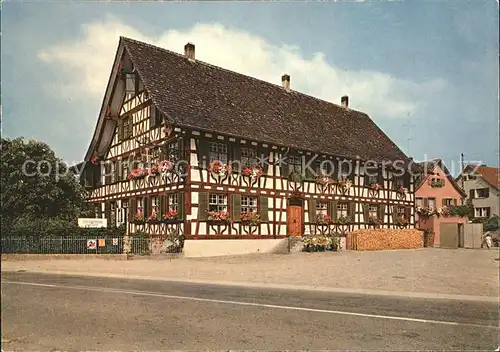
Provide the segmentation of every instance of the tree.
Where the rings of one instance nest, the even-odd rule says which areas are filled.
[[[9,229],[18,226],[22,227],[27,224],[41,221],[45,223],[49,221],[59,223],[63,222],[76,224],[77,217],[84,211],[88,209],[88,205],[85,203],[86,191],[78,182],[74,174],[70,172],[68,166],[62,160],[58,158],[49,146],[45,143],[33,140],[26,141],[22,138],[1,140],[1,198],[2,234],[9,233]]]

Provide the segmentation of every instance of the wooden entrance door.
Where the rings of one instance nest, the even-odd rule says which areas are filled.
[[[287,210],[287,229],[288,235],[293,236],[302,236],[303,219],[303,215],[302,206],[296,205],[288,205]]]

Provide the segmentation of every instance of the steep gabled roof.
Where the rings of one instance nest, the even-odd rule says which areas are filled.
[[[457,179],[467,172],[467,171],[472,169],[476,169],[474,175],[479,176],[492,187],[498,191],[500,188],[500,169],[495,167],[481,166],[477,167],[477,165],[467,165],[462,172],[457,178]]]
[[[427,178],[429,174],[433,173],[436,167],[441,168],[445,174],[448,180],[457,191],[464,198],[468,197],[465,192],[457,183],[442,160],[443,159],[434,159],[416,164],[420,167],[420,174],[416,181],[417,185],[415,189],[416,191],[420,188]]]
[[[408,164],[408,158],[370,118],[367,114],[350,109],[294,91],[287,91],[280,86],[237,73],[199,61],[190,61],[185,56],[151,45],[127,38],[121,37],[120,41],[128,53],[154,104],[178,126],[214,132],[297,149],[353,158],[358,157],[365,160],[401,160]]]

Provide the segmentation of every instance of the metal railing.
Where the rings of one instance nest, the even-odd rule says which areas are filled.
[[[17,236],[13,237],[1,237],[1,253],[6,254],[119,254],[123,253],[124,240],[123,236],[119,237],[102,237],[68,236],[47,237],[33,236]]]

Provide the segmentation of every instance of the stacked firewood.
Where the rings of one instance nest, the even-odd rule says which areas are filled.
[[[352,232],[349,236],[352,236],[353,249],[358,250],[379,250],[402,249],[414,249],[423,247],[423,231],[415,229],[361,229]]]

